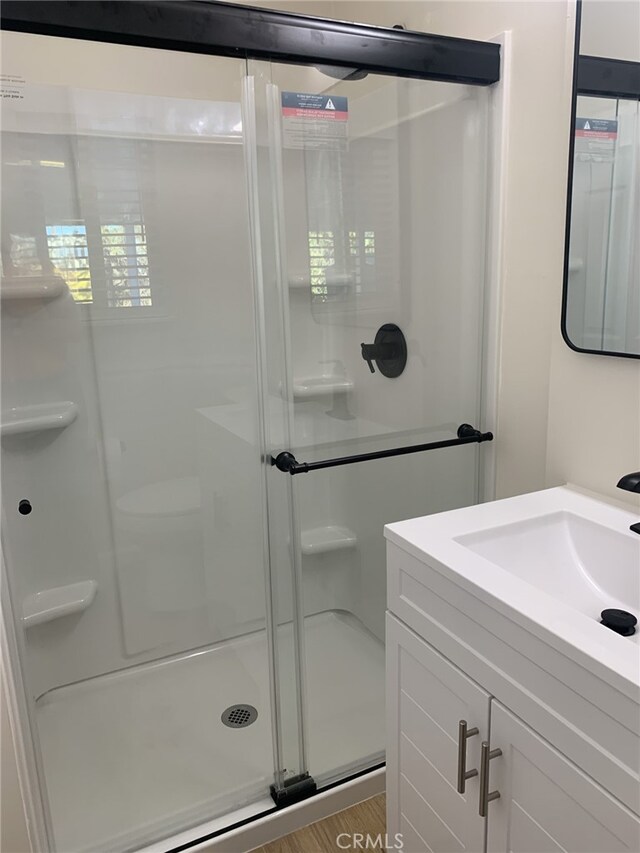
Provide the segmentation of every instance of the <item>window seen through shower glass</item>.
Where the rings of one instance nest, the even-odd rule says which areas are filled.
[[[13,276],[58,275],[64,279],[75,301],[101,308],[150,308],[153,304],[143,194],[149,191],[149,147],[144,141],[46,135],[8,134],[5,144],[11,153],[4,158],[4,182],[23,200],[21,206],[4,210],[2,252],[4,274]],[[71,199],[69,189],[73,185],[77,190],[77,198]]]
[[[338,145],[334,151],[327,147],[315,148],[313,140],[301,138],[294,144],[303,150],[288,152],[284,162],[300,161],[300,166],[306,177],[306,213],[309,226],[308,245],[312,300],[319,308],[323,303],[348,300],[351,294],[375,293],[379,286],[379,280],[393,266],[388,239],[383,240],[381,246],[376,246],[376,234],[387,235],[393,229],[396,215],[395,198],[397,177],[394,147],[387,138],[350,140],[348,146]]]
[[[333,282],[335,288],[335,270],[348,264],[353,271],[356,291],[360,293],[375,262],[375,231],[349,231],[337,236],[333,231],[309,231],[309,260],[312,297],[321,300],[328,297],[331,289],[330,283]]]

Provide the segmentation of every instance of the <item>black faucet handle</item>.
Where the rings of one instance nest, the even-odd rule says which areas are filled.
[[[369,344],[361,343],[361,347],[362,357],[368,364],[371,373],[375,373],[375,369],[373,363],[377,356],[377,348],[375,344]]]
[[[640,493],[640,471],[635,472],[631,472],[621,477],[617,484],[618,488],[634,493]]]

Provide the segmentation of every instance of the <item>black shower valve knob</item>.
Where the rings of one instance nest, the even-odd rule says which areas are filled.
[[[361,351],[362,357],[368,364],[371,373],[375,373],[374,362],[382,376],[393,378],[400,376],[405,368],[407,360],[407,349],[406,340],[400,328],[394,324],[389,323],[382,326],[378,329],[373,344],[361,343]]]

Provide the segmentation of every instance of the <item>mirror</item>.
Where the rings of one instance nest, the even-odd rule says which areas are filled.
[[[566,343],[576,351],[640,358],[640,0],[582,0],[579,11],[570,154],[562,329]]]

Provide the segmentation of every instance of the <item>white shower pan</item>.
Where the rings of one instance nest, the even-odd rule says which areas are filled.
[[[37,700],[37,714],[46,777],[59,780],[48,795],[57,849],[65,851],[131,849],[264,798],[274,777],[270,732],[271,722],[266,635],[261,631],[185,655],[52,690]],[[369,754],[373,763],[384,740],[384,646],[354,617],[344,612],[330,611],[308,617],[305,621],[306,660],[309,676],[307,702],[310,768],[316,780]],[[231,729],[221,722],[221,713],[233,704],[252,704],[258,711],[258,719],[246,728]],[[280,642],[286,656],[293,655],[293,633],[290,624],[281,628]],[[353,690],[353,673],[358,672],[358,691]],[[283,729],[291,722],[283,718]]]

